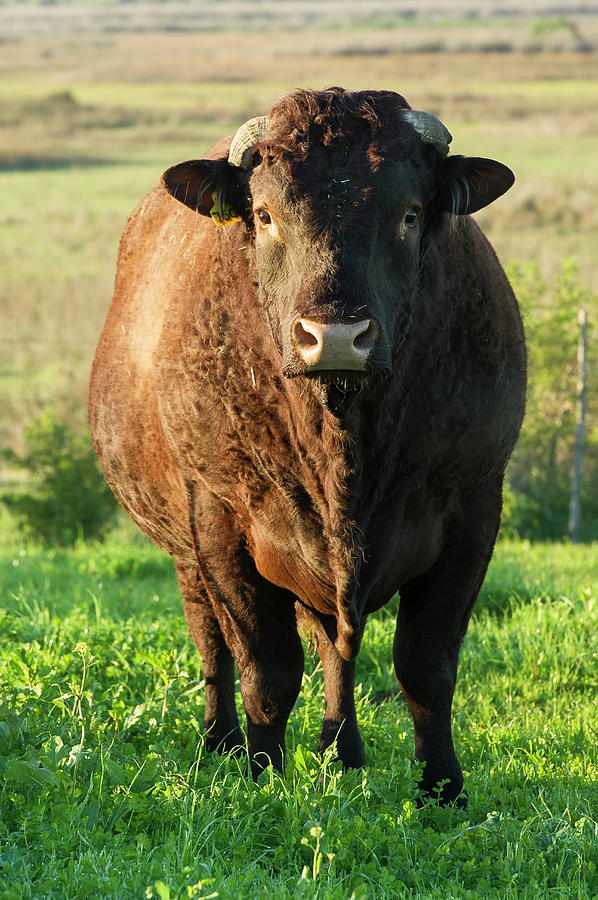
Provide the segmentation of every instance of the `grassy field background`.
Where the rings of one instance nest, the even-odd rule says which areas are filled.
[[[341,773],[336,763],[313,756],[323,707],[321,670],[308,652],[304,687],[290,723],[287,773],[248,783],[242,762],[205,754],[201,665],[186,632],[171,563],[122,521],[108,541],[47,550],[25,538],[9,514],[0,515],[0,898],[284,898],[589,898],[598,895],[597,615],[598,550],[591,547],[500,543],[464,646],[455,706],[455,734],[471,797],[468,810],[417,808],[411,725],[390,666],[394,607],[371,619],[359,663],[357,694],[368,765],[364,772]],[[538,275],[553,283],[564,259],[575,259],[581,285],[595,290],[598,171],[597,49],[598,11],[586,4],[584,13],[554,13],[537,0],[508,7],[491,3],[335,2],[106,3],[1,4],[0,12],[0,445],[22,451],[29,418],[47,409],[81,422],[91,359],[110,299],[119,236],[129,213],[170,164],[196,155],[295,86],[398,89],[415,106],[439,114],[454,135],[453,152],[493,156],[514,168],[518,182],[506,196],[477,216],[505,264],[537,262]],[[0,462],[0,488],[22,477],[7,461]]]
[[[268,108],[279,95],[298,86],[385,87],[401,91],[414,106],[439,114],[454,135],[453,152],[495,156],[510,165],[518,176],[517,186],[478,217],[504,263],[537,261],[542,272],[552,277],[565,258],[575,258],[583,285],[596,285],[598,110],[595,101],[598,15],[542,18],[533,2],[510,15],[488,16],[491,5],[459,4],[442,16],[436,4],[421,4],[416,12],[405,2],[372,3],[247,3],[0,5],[0,228],[0,442],[23,450],[24,422],[49,403],[79,408],[83,405],[91,357],[110,300],[118,240],[128,214],[172,162],[200,155],[215,139]],[[544,35],[538,24],[553,23]]]

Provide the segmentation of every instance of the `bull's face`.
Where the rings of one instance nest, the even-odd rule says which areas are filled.
[[[286,377],[308,376],[326,407],[343,415],[359,388],[392,371],[393,361],[407,337],[417,295],[422,252],[447,212],[458,215],[475,211],[502,194],[514,181],[509,168],[491,160],[447,157],[450,135],[440,122],[428,114],[411,111],[401,96],[387,92],[351,93],[334,89],[322,92],[299,92],[281,101],[268,116],[245,124],[235,136],[227,159],[195,161],[171,168],[162,178],[169,192],[188,205],[223,222],[243,218],[253,241],[261,301]]]

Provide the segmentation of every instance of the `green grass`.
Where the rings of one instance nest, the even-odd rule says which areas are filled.
[[[598,895],[597,629],[598,547],[499,545],[464,646],[454,712],[454,732],[471,796],[468,810],[417,809],[411,721],[399,698],[391,662],[393,604],[371,619],[358,663],[357,698],[368,763],[364,772],[342,773],[335,762],[313,756],[323,712],[321,669],[308,651],[303,689],[289,724],[286,777],[266,774],[257,786],[247,780],[243,763],[204,752],[202,667],[186,631],[170,560],[125,528],[107,543],[44,552],[20,539],[0,512],[0,900],[19,898],[288,898],[587,898]],[[479,216],[504,261],[536,259],[549,278],[571,254],[579,259],[584,284],[596,282],[596,128],[594,62],[591,54],[433,54],[427,57],[399,52],[429,38],[401,20],[393,33],[386,25],[381,55],[353,51],[376,46],[359,32],[291,29],[264,43],[262,32],[241,34],[119,34],[74,17],[40,38],[30,34],[27,22],[3,36],[0,78],[0,354],[0,444],[20,447],[27,418],[48,407],[78,411],[83,406],[91,358],[111,294],[119,235],[128,214],[169,164],[195,155],[295,86],[387,87],[401,91],[414,105],[438,113],[454,134],[454,152],[493,156],[511,165],[518,175],[515,189]],[[481,46],[498,26],[461,20],[439,22],[456,43]],[[517,44],[528,42],[531,18],[506,29]],[[45,5],[35,15],[53,23],[55,10]],[[17,7],[5,8],[2,20],[20,19]],[[142,21],[156,24],[155,9]]]
[[[597,620],[598,610],[598,548],[506,543],[499,545],[464,647],[454,711],[455,738],[471,796],[467,811],[415,806],[418,767],[413,762],[411,719],[398,697],[391,662],[394,610],[390,606],[370,620],[358,666],[358,712],[366,747],[367,768],[343,774],[329,756],[321,762],[313,753],[323,709],[321,669],[308,651],[302,692],[289,722],[286,776],[265,773],[257,785],[246,780],[244,762],[205,753],[201,664],[185,629],[173,567],[164,555],[126,529],[107,543],[45,552],[22,543],[5,521],[8,536],[1,549],[2,623],[0,646],[1,900],[16,898],[267,897],[340,898],[591,898],[598,894]]]

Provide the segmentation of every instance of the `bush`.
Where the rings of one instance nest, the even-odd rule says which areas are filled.
[[[11,464],[27,471],[31,477],[25,491],[5,495],[2,499],[15,514],[28,536],[46,543],[72,544],[76,538],[101,538],[106,533],[118,509],[116,501],[100,473],[96,457],[86,428],[82,426],[76,430],[46,411],[29,423],[26,432],[27,451],[20,457],[12,451],[5,452],[4,456]]]
[[[579,335],[578,314],[581,307],[586,308],[591,324],[595,323],[598,313],[598,297],[581,285],[574,262],[566,261],[552,284],[545,281],[535,266],[510,266],[509,276],[524,311],[529,352],[529,378],[526,415],[520,438],[508,468],[503,517],[503,533],[533,539],[548,540],[561,539],[567,535],[576,416],[577,348]],[[587,392],[588,398],[582,484],[582,540],[597,540],[598,534],[598,411],[595,399],[598,393],[597,375],[593,343],[590,339]]]

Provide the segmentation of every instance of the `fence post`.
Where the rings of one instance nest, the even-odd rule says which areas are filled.
[[[573,542],[577,542],[579,538],[579,529],[581,517],[581,488],[587,397],[587,336],[588,328],[587,311],[582,308],[578,314],[578,321],[580,329],[577,356],[576,422],[569,514],[568,533],[569,539]]]

